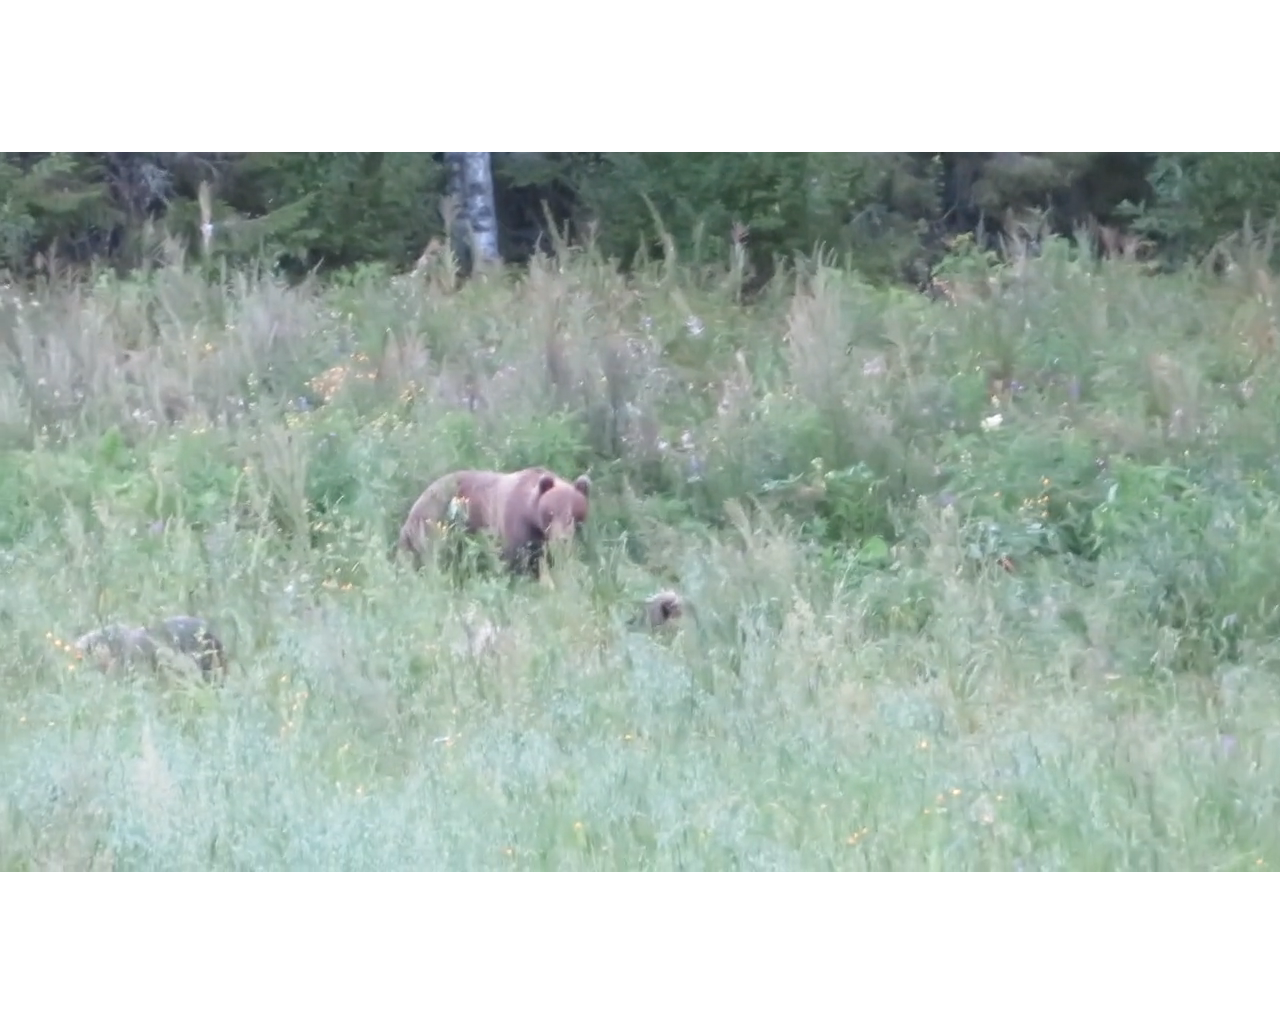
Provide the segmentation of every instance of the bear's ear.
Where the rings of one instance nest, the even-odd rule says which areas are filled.
[[[584,497],[590,497],[591,483],[590,478],[584,473],[575,480],[574,486]]]
[[[540,478],[538,482],[538,494],[544,494],[554,487],[556,481],[554,476],[548,473],[544,473]]]

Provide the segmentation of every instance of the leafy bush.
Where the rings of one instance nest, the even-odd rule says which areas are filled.
[[[1280,856],[1273,816],[1280,591],[1280,467],[1274,465],[1276,364],[1267,347],[1265,261],[1239,241],[1224,248],[1239,271],[1151,276],[1126,260],[1092,260],[1051,239],[1003,265],[960,251],[948,271],[985,289],[941,300],[875,289],[830,258],[801,262],[748,304],[739,302],[737,253],[716,270],[664,264],[625,278],[594,248],[458,287],[447,273],[401,278],[381,269],[289,288],[266,272],[191,270],[163,253],[144,274],[6,292],[0,399],[25,441],[0,453],[0,618],[9,641],[0,651],[0,862],[12,868],[895,869],[1257,869]],[[463,465],[510,468],[531,462],[593,476],[592,524],[576,556],[536,583],[494,571],[491,543],[454,534],[461,558],[412,574],[386,556],[407,506],[434,477]],[[121,669],[109,681],[75,655],[74,638],[98,625],[152,621],[179,612],[211,617],[234,657],[223,687]],[[643,600],[670,585],[685,599],[686,616],[656,633],[643,624]]]
[[[1280,214],[1277,197],[1280,186],[1280,155],[1272,153],[1193,153],[1158,155],[1148,178],[1155,197],[1150,204],[1123,204],[1116,212],[1131,217],[1133,229],[1161,243],[1170,259],[1204,254],[1216,243],[1237,230],[1250,218],[1255,226],[1264,226]]]

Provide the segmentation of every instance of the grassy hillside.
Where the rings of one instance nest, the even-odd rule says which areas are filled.
[[[628,281],[588,253],[459,289],[440,264],[400,280],[358,274],[328,285],[288,289],[266,277],[210,275],[175,262],[135,281],[68,282],[0,298],[0,622],[0,866],[9,869],[1254,869],[1279,864],[1280,406],[1275,284],[1258,249],[1240,246],[1227,273],[1155,277],[1133,262],[1089,263],[1060,243],[1000,270],[960,253],[946,269],[951,300],[875,290],[819,260],[742,305],[739,274],[656,265]],[[431,478],[460,465],[510,469],[536,463],[595,481],[591,528],[578,557],[540,583],[397,569],[386,555],[406,508]],[[209,616],[233,657],[226,684],[214,687],[178,672],[108,676],[67,655],[66,644],[105,622],[147,623],[182,612]],[[675,586],[697,610],[678,631],[654,636],[629,624],[640,601],[659,586]]]

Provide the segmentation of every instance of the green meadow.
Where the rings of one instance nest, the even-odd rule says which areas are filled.
[[[1095,260],[1060,238],[999,263],[959,246],[941,270],[949,298],[874,287],[819,254],[744,297],[742,261],[703,271],[668,259],[624,274],[589,250],[461,284],[440,258],[401,278],[366,269],[289,287],[269,274],[201,266],[178,257],[129,278],[83,276],[0,292],[0,868],[20,870],[1261,870],[1280,862],[1280,385],[1276,292],[1265,242],[1239,238],[1221,267],[1155,275],[1135,259]],[[483,542],[416,574],[388,556],[405,511],[430,480],[457,467],[516,469],[531,464],[594,480],[591,520],[575,551],[535,582],[493,571]],[[108,623],[147,624],[178,613],[207,616],[231,655],[226,679],[207,681],[172,660],[156,671],[102,671],[69,650],[77,636]],[[667,586],[684,596],[690,614],[659,632],[636,622],[644,598]]]

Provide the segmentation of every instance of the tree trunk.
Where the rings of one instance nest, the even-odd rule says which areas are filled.
[[[446,153],[445,157],[448,174],[448,190],[456,203],[453,222],[450,226],[459,263],[464,268],[469,269],[469,265],[497,262],[499,258],[494,192],[490,152],[474,153]]]

